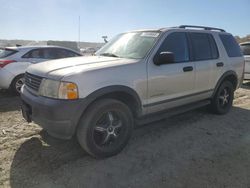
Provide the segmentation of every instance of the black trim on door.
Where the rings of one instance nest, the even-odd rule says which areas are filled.
[[[214,91],[215,90],[212,89],[204,91],[191,94],[175,98],[171,99],[169,99],[165,100],[152,103],[143,105],[143,107],[149,107],[164,103],[166,103],[182,99],[198,95]]]

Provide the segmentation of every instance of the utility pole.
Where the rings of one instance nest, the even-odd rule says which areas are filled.
[[[80,17],[79,15],[78,24],[78,47],[80,50]]]

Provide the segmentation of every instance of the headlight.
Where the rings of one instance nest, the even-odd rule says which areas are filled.
[[[78,89],[76,84],[74,83],[68,82],[58,81],[47,79],[43,79],[40,86],[39,91],[39,95],[48,97],[52,98],[63,99],[77,99],[78,97]]]

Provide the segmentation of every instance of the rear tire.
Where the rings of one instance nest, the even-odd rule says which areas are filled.
[[[228,81],[224,81],[217,90],[211,102],[211,109],[213,113],[223,115],[221,114],[225,114],[229,112],[232,106],[233,101],[234,97],[234,88],[232,83]]]
[[[77,130],[77,137],[78,141],[85,151],[86,151],[91,155],[97,158],[103,158],[112,156],[118,154],[126,145],[132,133],[133,127],[133,117],[131,112],[127,105],[117,100],[111,99],[102,99],[93,103],[87,110],[80,120]]]
[[[22,85],[24,84],[24,75],[19,75],[15,77],[12,82],[10,88],[13,93],[17,95],[20,95]]]

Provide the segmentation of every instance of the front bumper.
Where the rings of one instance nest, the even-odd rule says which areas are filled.
[[[52,136],[63,139],[70,139],[74,134],[79,120],[83,112],[86,107],[86,99],[70,100],[53,99],[35,95],[31,93],[27,90],[25,86],[21,90],[22,106],[23,115],[25,119],[33,121],[43,128]]]

